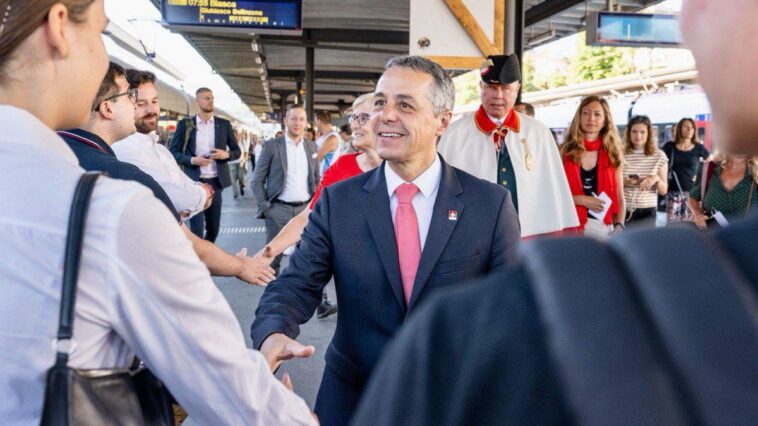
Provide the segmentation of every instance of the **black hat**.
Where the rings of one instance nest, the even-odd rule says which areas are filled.
[[[507,84],[521,80],[520,64],[518,58],[514,53],[510,55],[489,55],[480,68],[481,78],[485,83],[496,84]]]

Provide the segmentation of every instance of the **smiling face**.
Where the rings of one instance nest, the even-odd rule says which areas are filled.
[[[606,122],[605,115],[602,105],[598,102],[591,102],[582,108],[580,112],[580,126],[581,130],[588,139],[593,140],[597,137],[605,125]]]
[[[112,100],[108,101],[109,107],[113,114],[114,136],[114,140],[120,140],[127,137],[135,132],[135,124],[134,117],[135,105],[129,96],[120,96]],[[118,93],[124,93],[130,88],[125,77],[120,76],[115,79],[118,89]]]
[[[371,124],[376,140],[376,149],[380,157],[391,163],[405,164],[416,163],[423,163],[427,166],[435,159],[437,138],[443,133],[450,121],[450,112],[446,111],[435,117],[430,96],[435,81],[431,75],[403,67],[390,67],[382,76],[378,82],[374,96]]]
[[[480,94],[482,106],[487,114],[496,118],[501,119],[505,118],[508,112],[515,104],[520,88],[520,82],[515,82],[507,84],[489,84],[484,82],[480,82],[481,91]]]
[[[146,134],[156,130],[158,126],[158,120],[160,113],[160,108],[157,91],[153,83],[144,83],[137,87],[138,91],[138,101],[134,113],[134,120],[137,131],[141,133]]]
[[[353,139],[353,146],[360,151],[365,151],[368,149],[375,149],[375,136],[371,127],[371,122],[368,121],[361,125],[359,120],[355,119],[350,123]],[[357,116],[364,114],[371,114],[373,106],[370,102],[365,102],[354,108],[353,113]]]

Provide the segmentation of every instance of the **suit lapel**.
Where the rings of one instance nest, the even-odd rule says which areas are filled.
[[[397,252],[397,246],[391,214],[386,182],[384,175],[384,164],[375,170],[372,176],[363,187],[368,193],[363,202],[364,211],[372,235],[378,250],[379,256],[396,299],[399,304],[405,309],[405,305]]]
[[[189,137],[186,149],[184,153],[187,155],[188,151],[190,156],[194,156],[197,155],[196,150],[197,125],[197,115],[191,117],[194,125],[190,132],[190,137]]]
[[[425,286],[456,225],[462,216],[464,205],[457,197],[462,191],[458,178],[453,168],[442,161],[442,170],[437,197],[435,201],[431,222],[417,272],[411,297],[408,308],[410,309],[414,306]],[[450,219],[454,212],[456,220]]]
[[[281,166],[283,170],[284,178],[282,185],[284,185],[286,178],[288,170],[288,166],[286,150],[286,140],[283,136],[278,142],[279,154],[279,158],[281,162]]]
[[[308,181],[309,191],[312,196],[315,189],[315,182],[313,178],[314,174],[314,163],[314,154],[317,152],[313,150],[314,145],[304,140],[303,142],[307,158],[308,172]]]
[[[226,150],[225,144],[222,138],[221,124],[215,116],[214,119],[214,144],[215,148],[220,149]]]

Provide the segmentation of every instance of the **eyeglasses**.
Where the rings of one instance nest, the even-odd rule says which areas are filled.
[[[99,111],[100,106],[102,102],[114,100],[122,96],[128,96],[133,105],[138,102],[138,90],[135,88],[128,90],[125,92],[113,95],[102,100],[100,104],[95,108],[95,111]]]
[[[359,114],[351,114],[348,116],[348,120],[351,125],[354,121],[357,121],[360,126],[364,126],[369,120],[372,117],[368,114],[366,113],[363,113]]]

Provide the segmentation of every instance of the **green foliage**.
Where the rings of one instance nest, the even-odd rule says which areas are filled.
[[[584,41],[584,37],[579,36],[575,55],[571,59],[572,65],[571,76],[569,80],[571,84],[593,81],[601,79],[629,74],[635,70],[631,60],[632,54],[629,48],[601,47],[587,46]]]
[[[480,101],[480,75],[479,70],[473,70],[458,76],[453,79],[454,83],[456,100],[455,104],[458,106],[466,105]]]

